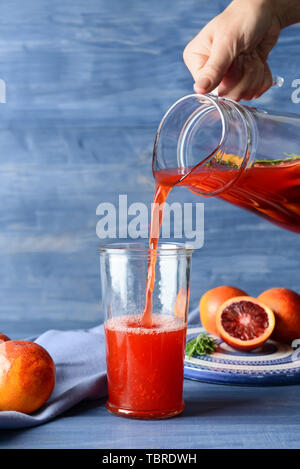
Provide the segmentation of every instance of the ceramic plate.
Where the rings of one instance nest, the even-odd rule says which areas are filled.
[[[296,350],[289,346],[272,340],[267,341],[262,347],[251,352],[245,353],[235,350],[218,338],[214,337],[216,339],[219,346],[217,351],[210,355],[193,357],[191,358],[185,357],[184,377],[187,378],[207,382],[232,385],[243,385],[266,386],[296,384],[300,383],[300,347]],[[187,334],[187,342],[196,337],[200,332],[207,332],[201,327],[189,327]]]

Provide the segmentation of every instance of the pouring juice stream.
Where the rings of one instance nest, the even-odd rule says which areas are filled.
[[[142,317],[142,326],[148,328],[152,327],[152,299],[155,280],[155,274],[156,256],[155,251],[157,248],[163,216],[164,203],[173,185],[167,185],[163,183],[157,183],[152,205],[150,226],[149,243],[149,249],[150,249],[147,275],[146,292],[145,306]]]

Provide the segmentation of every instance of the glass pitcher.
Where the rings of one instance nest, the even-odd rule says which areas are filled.
[[[192,192],[204,196],[215,196],[241,207],[248,209],[282,227],[300,233],[300,116],[289,114],[282,114],[242,105],[228,98],[219,98],[213,95],[201,95],[193,94],[180,99],[167,111],[158,128],[153,151],[153,173],[157,184],[168,186],[180,185],[188,187]]]

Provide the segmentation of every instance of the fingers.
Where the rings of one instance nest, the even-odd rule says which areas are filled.
[[[240,55],[238,58],[234,60],[231,66],[221,82],[218,88],[218,96],[226,96],[230,97],[230,93],[234,90],[243,77],[244,74],[243,63]]]
[[[229,68],[237,54],[237,47],[235,43],[236,34],[219,34],[217,31],[221,29],[220,18],[217,17],[203,28],[200,32],[186,47],[183,54],[183,58],[185,63],[192,75],[195,81],[194,90],[199,93],[206,93],[211,91],[216,88]]]
[[[206,64],[210,54],[210,41],[209,37],[206,33],[204,28],[193,40],[188,43],[184,50],[183,55],[183,59],[193,78],[195,83],[201,71],[202,67]]]
[[[194,88],[196,92],[201,93],[207,93],[213,90],[218,86],[230,67],[234,59],[234,52],[231,47],[226,40],[222,41],[218,40],[218,41],[215,40],[212,45],[211,52],[208,59],[202,68],[200,68],[195,79],[195,83]]]
[[[225,96],[237,101],[242,100],[250,100],[258,97],[270,88],[272,84],[272,76],[269,67],[255,51],[251,54],[241,54],[231,62],[232,55],[223,53],[223,63],[219,62],[212,62],[214,60],[214,55],[208,56],[203,54],[194,52],[192,46],[186,53],[184,58],[187,65],[190,64],[190,70],[195,80],[194,89],[196,93],[204,94],[211,91],[218,86],[218,92],[219,96]],[[204,86],[200,86],[200,81],[206,73],[211,81],[209,87],[204,90]],[[210,70],[213,70],[218,78],[214,79]],[[229,62],[231,63],[224,74],[224,70]],[[214,53],[223,50],[216,47]]]
[[[198,52],[196,51],[191,43],[189,43],[185,49],[183,55],[184,61],[195,81],[196,83],[196,80],[200,73],[202,68],[206,63],[208,59],[208,55],[203,54],[205,53]]]
[[[261,87],[258,92],[254,97],[254,98],[258,98],[259,97],[269,89],[272,85],[273,80],[272,75],[272,74],[267,63],[265,63],[264,75],[264,79]]]
[[[241,55],[235,61],[224,78],[219,88],[219,96],[226,96],[237,101],[242,100],[250,100],[261,95],[265,91],[268,89],[272,82],[271,73],[266,63],[264,63],[258,54],[254,53],[253,54]]]
[[[229,17],[222,14],[206,25],[200,32],[185,48],[183,58],[195,81],[194,86],[195,93],[206,94],[218,87],[219,96],[226,96],[236,100],[250,100],[259,96],[271,86],[271,74],[266,62],[267,55],[274,42],[272,38],[258,44],[251,47],[247,41],[241,39],[241,32],[238,26],[244,17],[237,22],[236,19],[229,30],[228,26]]]

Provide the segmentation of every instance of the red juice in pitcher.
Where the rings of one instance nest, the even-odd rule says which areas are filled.
[[[283,228],[300,233],[300,116],[295,114],[285,114],[242,105],[228,98],[220,98],[214,95],[200,95],[194,94],[181,98],[169,108],[159,125],[154,145],[153,158],[153,173],[157,184],[172,187],[176,185],[185,186],[194,193],[208,197],[217,197],[240,207],[248,209]]]
[[[272,164],[264,163],[258,159],[251,168],[246,168],[229,188],[223,190],[217,197],[238,206],[249,210],[286,229],[300,233],[300,161],[284,161]],[[225,185],[235,178],[236,169],[223,169],[203,166],[182,172],[177,169],[161,170],[154,172],[157,183],[172,187],[176,184],[185,186],[196,194],[206,195],[202,192],[212,192]]]

